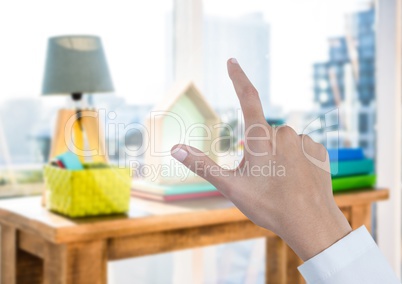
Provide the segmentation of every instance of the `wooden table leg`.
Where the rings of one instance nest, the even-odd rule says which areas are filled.
[[[1,284],[38,284],[42,283],[43,277],[43,261],[40,259],[18,248],[17,242],[18,232],[14,227],[2,224],[1,227]]]
[[[1,225],[1,284],[16,284],[16,265],[17,243],[17,234],[15,228],[7,225]]]
[[[278,237],[270,237],[266,239],[266,283],[283,284],[288,283],[286,275],[287,259],[286,254],[287,256],[287,245],[283,240]]]
[[[350,212],[350,221],[352,229],[354,230],[358,228],[364,224],[369,232],[371,231],[371,204],[365,204],[363,205],[355,205],[351,207]]]
[[[341,207],[340,209],[343,214],[350,224],[351,220],[351,208],[350,206],[348,207]]]
[[[287,283],[298,284],[303,284],[305,283],[304,279],[298,270],[297,267],[303,264],[303,262],[289,246],[287,246]]]
[[[106,241],[94,241],[92,242],[85,242],[59,245],[50,243],[46,244],[44,270],[45,284],[85,284],[89,283],[94,284],[107,284],[107,250]]]

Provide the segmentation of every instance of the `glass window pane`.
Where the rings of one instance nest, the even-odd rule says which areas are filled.
[[[76,0],[56,2],[49,0],[41,0],[34,2],[18,0],[14,1],[3,1],[0,5],[0,29],[3,40],[0,56],[1,93],[0,98],[0,184],[10,184],[11,180],[16,180],[19,189],[21,182],[42,181],[41,176],[36,175],[36,170],[41,170],[43,164],[47,161],[57,113],[59,109],[73,107],[64,96],[40,97],[48,37],[58,35],[84,34],[97,35],[101,37],[115,88],[115,94],[94,95],[91,100],[97,108],[115,112],[117,117],[113,119],[114,124],[123,123],[141,122],[150,108],[165,92],[168,87],[167,66],[170,59],[166,56],[170,39],[173,1],[149,1],[143,2],[123,1],[118,3],[113,1],[80,1]],[[130,131],[125,137],[107,136],[112,160],[119,159],[119,144],[138,145],[138,139],[142,139],[141,133]],[[10,187],[0,186],[0,195],[9,193]],[[31,192],[18,189],[14,194]],[[15,178],[10,178],[10,172],[14,173]],[[32,177],[24,171],[32,171]]]
[[[315,118],[325,114],[335,108],[339,108],[339,147],[358,147],[362,145],[368,158],[374,156],[375,135],[373,126],[366,123],[374,120],[375,114],[374,102],[375,98],[375,33],[374,29],[375,11],[372,1],[338,1],[334,0],[320,1],[311,0],[301,1],[220,1],[204,0],[204,60],[204,71],[203,90],[215,107],[222,113],[228,114],[239,105],[227,74],[225,61],[231,57],[236,57],[253,83],[259,91],[267,120],[281,118],[300,132]],[[328,144],[326,131],[316,131],[312,136],[319,142]],[[361,129],[365,129],[364,137],[361,137]],[[362,120],[366,115],[372,118]]]

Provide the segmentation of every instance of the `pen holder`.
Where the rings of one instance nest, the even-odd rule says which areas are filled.
[[[96,164],[85,164],[83,170],[68,170],[49,165],[45,166],[44,173],[46,188],[46,206],[49,210],[57,212],[70,217],[80,217],[102,215],[124,213],[128,211],[129,207],[130,196],[131,178],[129,169],[112,167],[97,168]]]

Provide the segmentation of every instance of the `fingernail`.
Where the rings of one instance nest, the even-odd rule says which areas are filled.
[[[183,162],[188,155],[188,152],[182,149],[176,149],[172,151],[172,156],[177,160],[181,162]]]
[[[238,62],[236,58],[232,58],[230,59],[231,63],[236,64],[238,64]]]

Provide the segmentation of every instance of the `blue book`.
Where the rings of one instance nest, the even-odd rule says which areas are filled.
[[[61,161],[65,168],[69,170],[83,170],[84,168],[82,164],[77,155],[71,152],[66,152],[56,157],[57,160]]]
[[[338,149],[328,149],[329,159],[330,157],[330,162],[337,161],[345,161],[356,160],[360,160],[365,158],[364,156],[363,149],[361,148],[340,148]]]
[[[374,164],[373,160],[369,159],[362,159],[364,160],[360,160],[340,161],[330,162],[331,174],[333,178],[343,177],[347,176],[351,176],[373,174],[374,170]]]

